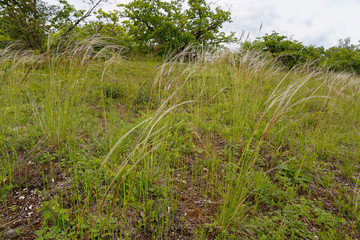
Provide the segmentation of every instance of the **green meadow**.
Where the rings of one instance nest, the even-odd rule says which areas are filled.
[[[360,80],[357,74],[316,70],[305,64],[289,70],[276,62],[250,50],[207,52],[192,60],[182,54],[172,57],[124,57],[118,48],[92,40],[41,54],[9,47],[0,51],[0,238],[9,239],[267,239],[360,239],[360,94]],[[88,58],[93,44],[96,45],[93,57]]]

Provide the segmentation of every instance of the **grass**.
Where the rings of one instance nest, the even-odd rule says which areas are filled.
[[[288,71],[254,52],[216,52],[189,62],[182,54],[162,61],[149,57],[136,57],[128,59],[121,56],[121,50],[95,39],[76,44],[63,44],[41,55],[9,48],[2,50],[0,60],[0,99],[1,104],[0,127],[0,236],[5,239],[11,237],[49,239],[268,239],[356,239],[360,237],[359,180],[360,140],[359,136],[360,102],[359,94],[360,82],[358,76],[345,73],[319,72],[305,66]],[[94,46],[96,54],[89,59],[89,47]]]

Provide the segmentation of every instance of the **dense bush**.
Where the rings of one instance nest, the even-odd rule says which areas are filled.
[[[265,34],[264,36],[260,37],[253,41],[247,41],[242,43],[242,47],[248,50],[253,49],[251,50],[261,51],[279,60],[283,64],[289,68],[291,68],[299,64],[302,64],[306,62],[311,62],[318,61],[324,53],[324,48],[311,46],[307,47],[300,42],[292,39],[286,36],[279,35],[279,33],[274,32],[271,34]]]
[[[339,40],[338,46],[332,47],[325,51],[325,56],[323,60],[323,65],[328,67],[330,69],[336,71],[350,71],[355,73],[360,74],[360,50],[359,45],[355,45],[351,44],[350,38],[346,38],[345,40]]]
[[[306,46],[301,43],[286,36],[281,35],[274,31],[273,33],[262,36],[253,41],[247,41],[241,44],[243,49],[259,51],[277,60],[290,69],[298,65],[306,63],[310,63],[315,67],[319,67],[335,71],[348,71],[360,74],[360,49],[358,45],[351,44],[350,38],[340,39],[338,45],[325,50],[324,47]]]

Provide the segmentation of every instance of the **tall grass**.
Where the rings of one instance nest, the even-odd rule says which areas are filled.
[[[356,172],[351,170],[358,162],[358,126],[360,117],[359,96],[360,83],[358,76],[342,73],[320,72],[305,66],[286,71],[274,62],[250,51],[205,53],[194,60],[187,59],[184,53],[160,62],[132,62],[121,57],[119,48],[108,45],[100,39],[89,39],[76,44],[64,43],[51,47],[42,55],[7,48],[0,53],[1,111],[1,146],[7,145],[0,168],[7,169],[0,177],[9,178],[14,160],[32,157],[35,163],[47,152],[55,157],[51,160],[61,162],[73,180],[72,191],[74,196],[67,207],[73,212],[71,224],[58,226],[67,234],[82,238],[129,238],[149,234],[154,238],[166,239],[187,234],[205,239],[212,234],[222,236],[230,231],[239,237],[245,223],[256,215],[265,186],[278,184],[283,173],[288,171],[296,184],[286,187],[297,189],[299,181],[307,181],[302,174],[324,166],[329,162],[341,170],[343,178],[352,178]],[[21,140],[26,142],[26,157],[17,156]],[[284,169],[291,164],[295,170]],[[284,201],[295,201],[288,196]],[[49,225],[46,231],[55,231]],[[353,220],[358,210],[353,210]],[[11,138],[11,144],[4,143]]]

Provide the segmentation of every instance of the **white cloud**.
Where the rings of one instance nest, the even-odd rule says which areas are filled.
[[[321,45],[328,47],[336,44],[338,39],[348,37],[352,37],[353,43],[357,43],[360,38],[360,33],[356,24],[360,22],[360,1],[356,0],[304,0],[300,1],[290,0],[274,0],[270,1],[252,0],[223,0],[221,5],[230,4],[234,7],[231,9],[234,21],[233,26],[226,24],[226,31],[231,29],[237,31],[244,30],[251,33],[252,38],[258,36],[275,31],[281,34],[289,36],[306,44]],[[261,22],[263,26],[262,30],[259,34],[258,30]]]

